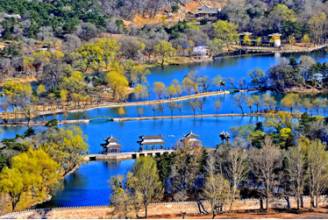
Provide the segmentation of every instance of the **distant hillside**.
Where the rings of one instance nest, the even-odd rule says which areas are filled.
[[[78,37],[81,41],[87,41],[102,33],[137,35],[143,34],[147,38],[151,35],[162,35],[158,38],[176,38],[178,35],[168,37],[171,28],[188,16],[187,23],[195,18],[201,26],[197,38],[203,42],[204,37],[200,34],[207,32],[210,24],[218,20],[225,20],[234,24],[239,32],[250,32],[255,36],[266,36],[272,33],[278,32],[282,34],[283,38],[291,40],[295,39],[300,40],[307,34],[317,42],[322,42],[328,35],[328,0],[309,0],[305,1],[295,0],[209,0],[73,0],[12,0],[0,1],[0,40],[20,41],[24,38],[30,38],[42,41],[53,38],[65,39]],[[207,12],[191,16],[189,14],[195,12],[201,8],[214,15],[209,20]],[[219,9],[223,9],[220,13],[212,12]],[[72,42],[77,42],[73,38]]]
[[[127,21],[127,24],[132,24],[138,26],[136,27],[141,27],[147,24],[173,24],[179,21],[181,21],[185,19],[186,15],[190,12],[196,12],[198,8],[202,7],[203,6],[207,6],[210,8],[214,8],[221,9],[227,4],[228,0],[194,0],[183,3],[179,3],[175,12],[174,9],[176,8],[172,7],[170,9],[169,5],[165,7],[154,16],[153,17],[148,15],[144,16],[140,14],[136,14],[130,21]]]
[[[183,20],[187,13],[197,10],[198,7],[205,5],[211,7],[222,8],[227,0],[130,0],[73,0],[75,1],[59,0],[54,1],[44,0],[33,1],[27,0],[12,0],[8,1],[0,1],[0,30],[4,30],[1,37],[8,39],[14,39],[19,35],[23,35],[30,38],[44,38],[40,35],[54,35],[58,37],[73,33],[79,29],[82,23],[89,23],[95,25],[99,32],[121,33],[124,32],[124,24],[132,25],[140,27],[146,24],[159,24],[175,22]],[[88,29],[92,29],[89,24]]]

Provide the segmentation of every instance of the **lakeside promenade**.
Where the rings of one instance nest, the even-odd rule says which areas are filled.
[[[47,105],[46,108],[48,110],[42,110],[38,111],[39,107],[35,110],[32,111],[31,118],[35,118],[39,116],[52,115],[63,113],[68,113],[88,111],[90,110],[102,108],[117,108],[122,107],[141,106],[145,106],[163,104],[174,102],[178,102],[190,100],[192,99],[208,97],[221,95],[230,94],[230,91],[213,91],[207,92],[199,93],[164,99],[149,100],[145,101],[127,102],[109,102],[94,104],[88,104],[77,107],[67,108],[57,108],[61,106],[53,106]],[[22,119],[26,118],[26,113],[16,111],[18,112],[0,112],[0,119],[4,119],[8,120],[13,119]],[[40,109],[44,108],[40,106]],[[242,92],[244,91],[239,91]]]

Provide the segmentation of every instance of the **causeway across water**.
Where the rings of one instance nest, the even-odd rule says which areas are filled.
[[[144,156],[160,156],[160,155],[173,153],[176,150],[170,149],[159,149],[157,150],[148,150],[136,152],[122,152],[118,153],[98,154],[91,154],[87,155],[84,157],[85,161],[105,160],[118,160],[135,159]]]

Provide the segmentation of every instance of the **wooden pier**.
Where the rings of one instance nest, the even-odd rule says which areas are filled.
[[[119,160],[136,159],[140,157],[146,156],[150,156],[154,157],[155,156],[159,156],[165,154],[170,154],[174,152],[176,150],[170,149],[160,149],[156,150],[148,150],[137,152],[122,152],[118,153],[98,154],[93,154],[87,155],[84,157],[85,161],[107,160]]]

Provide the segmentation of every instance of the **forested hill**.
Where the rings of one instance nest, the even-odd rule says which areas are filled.
[[[317,31],[325,31],[327,26],[328,0],[12,0],[8,1],[0,1],[0,30],[3,39],[11,39],[22,36],[30,38],[42,38],[42,35],[53,35],[57,37],[62,37],[66,34],[71,34],[77,32],[81,29],[81,25],[85,24],[89,25],[89,29],[95,29],[99,32],[122,33],[135,34],[135,27],[138,26],[134,23],[136,16],[140,18],[149,18],[141,24],[147,24],[147,21],[151,22],[159,13],[164,17],[158,20],[163,24],[156,24],[164,27],[168,23],[172,24],[169,18],[179,16],[178,19],[183,20],[186,13],[196,10],[198,6],[208,6],[219,5],[222,10],[220,14],[220,19],[228,20],[237,25],[239,31],[249,31],[256,34],[262,33],[270,33],[278,31],[286,35],[294,34],[296,38],[304,34],[304,32]],[[130,24],[128,28],[126,24]]]
[[[17,23],[13,21],[2,21],[2,29],[6,32],[2,34],[4,38],[9,38],[11,34],[21,34],[28,37],[36,37],[39,32],[45,29],[56,34],[58,36],[71,33],[82,23],[90,23],[95,25],[100,31],[119,32],[123,32],[122,20],[131,20],[134,16],[138,14],[142,16],[154,17],[158,13],[164,10],[170,11],[175,10],[185,3],[177,0],[35,0],[11,0],[9,1],[0,1],[0,9],[2,20],[10,15],[19,15],[21,22]]]

